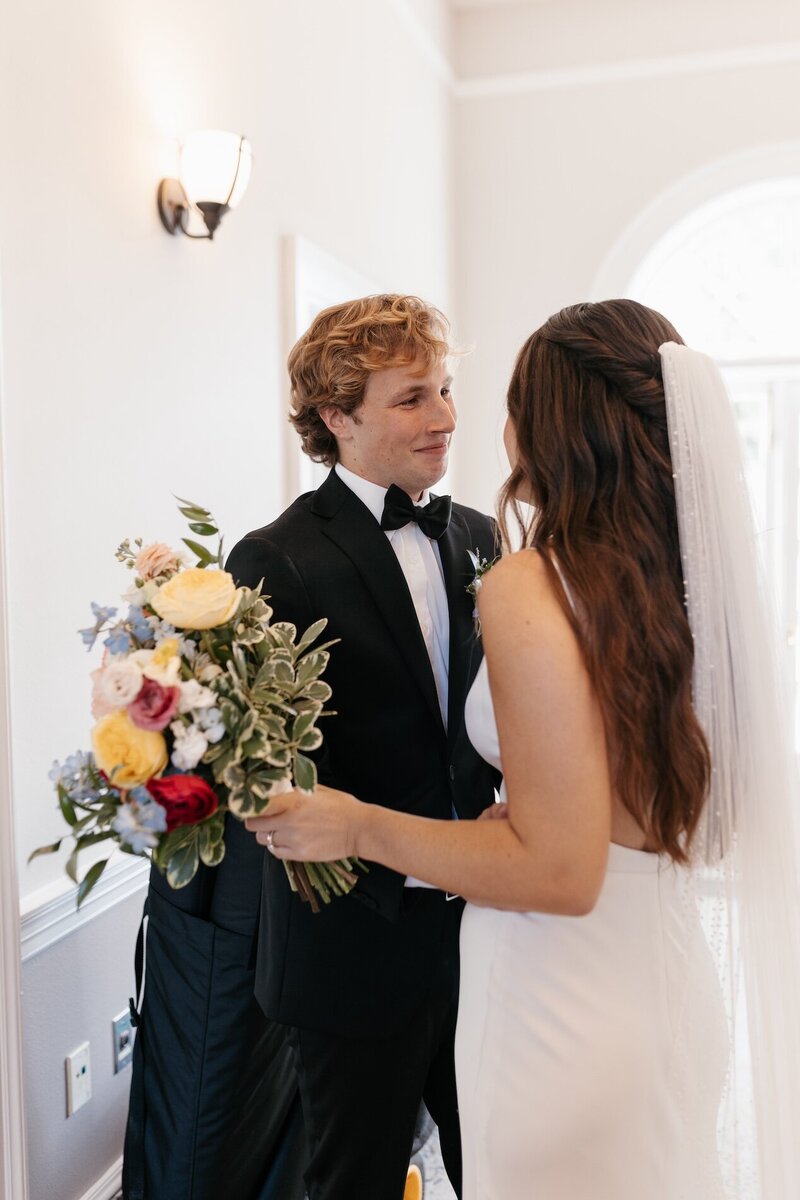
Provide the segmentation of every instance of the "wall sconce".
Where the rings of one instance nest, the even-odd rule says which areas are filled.
[[[158,188],[157,199],[160,220],[169,234],[180,232],[189,237],[199,239],[212,239],[223,215],[238,205],[246,189],[251,174],[252,154],[250,144],[244,136],[220,131],[206,131],[191,134],[181,148],[179,179],[162,178]],[[204,235],[188,232],[189,215],[193,208],[201,214],[207,230]]]

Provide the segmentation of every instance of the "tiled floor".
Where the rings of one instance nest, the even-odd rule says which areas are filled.
[[[413,1161],[419,1165],[423,1176],[423,1200],[455,1200],[455,1195],[445,1172],[440,1153],[438,1131],[429,1116],[417,1135],[423,1134],[424,1138],[423,1144],[415,1155]]]

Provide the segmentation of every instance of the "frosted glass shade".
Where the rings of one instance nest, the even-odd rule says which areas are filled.
[[[182,147],[180,163],[180,179],[190,201],[195,205],[206,204],[224,205],[231,209],[236,207],[246,190],[252,167],[252,152],[249,142],[242,135],[221,131],[204,131],[190,135]]]

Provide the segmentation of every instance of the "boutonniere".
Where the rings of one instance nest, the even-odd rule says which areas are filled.
[[[475,551],[469,550],[467,551],[474,573],[474,577],[465,589],[475,602],[473,613],[476,634],[480,633],[480,628],[477,604],[477,598],[485,575],[498,560],[499,556],[490,561],[486,557],[481,557],[477,546]]]

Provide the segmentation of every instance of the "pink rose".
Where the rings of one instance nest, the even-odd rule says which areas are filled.
[[[172,549],[163,543],[158,542],[147,545],[140,550],[135,560],[135,568],[140,578],[145,581],[170,574],[176,571],[179,565],[179,555]]]
[[[181,692],[179,687],[165,687],[149,677],[145,677],[140,691],[128,708],[129,715],[133,723],[140,728],[149,731],[162,731],[169,723],[179,708]]]

